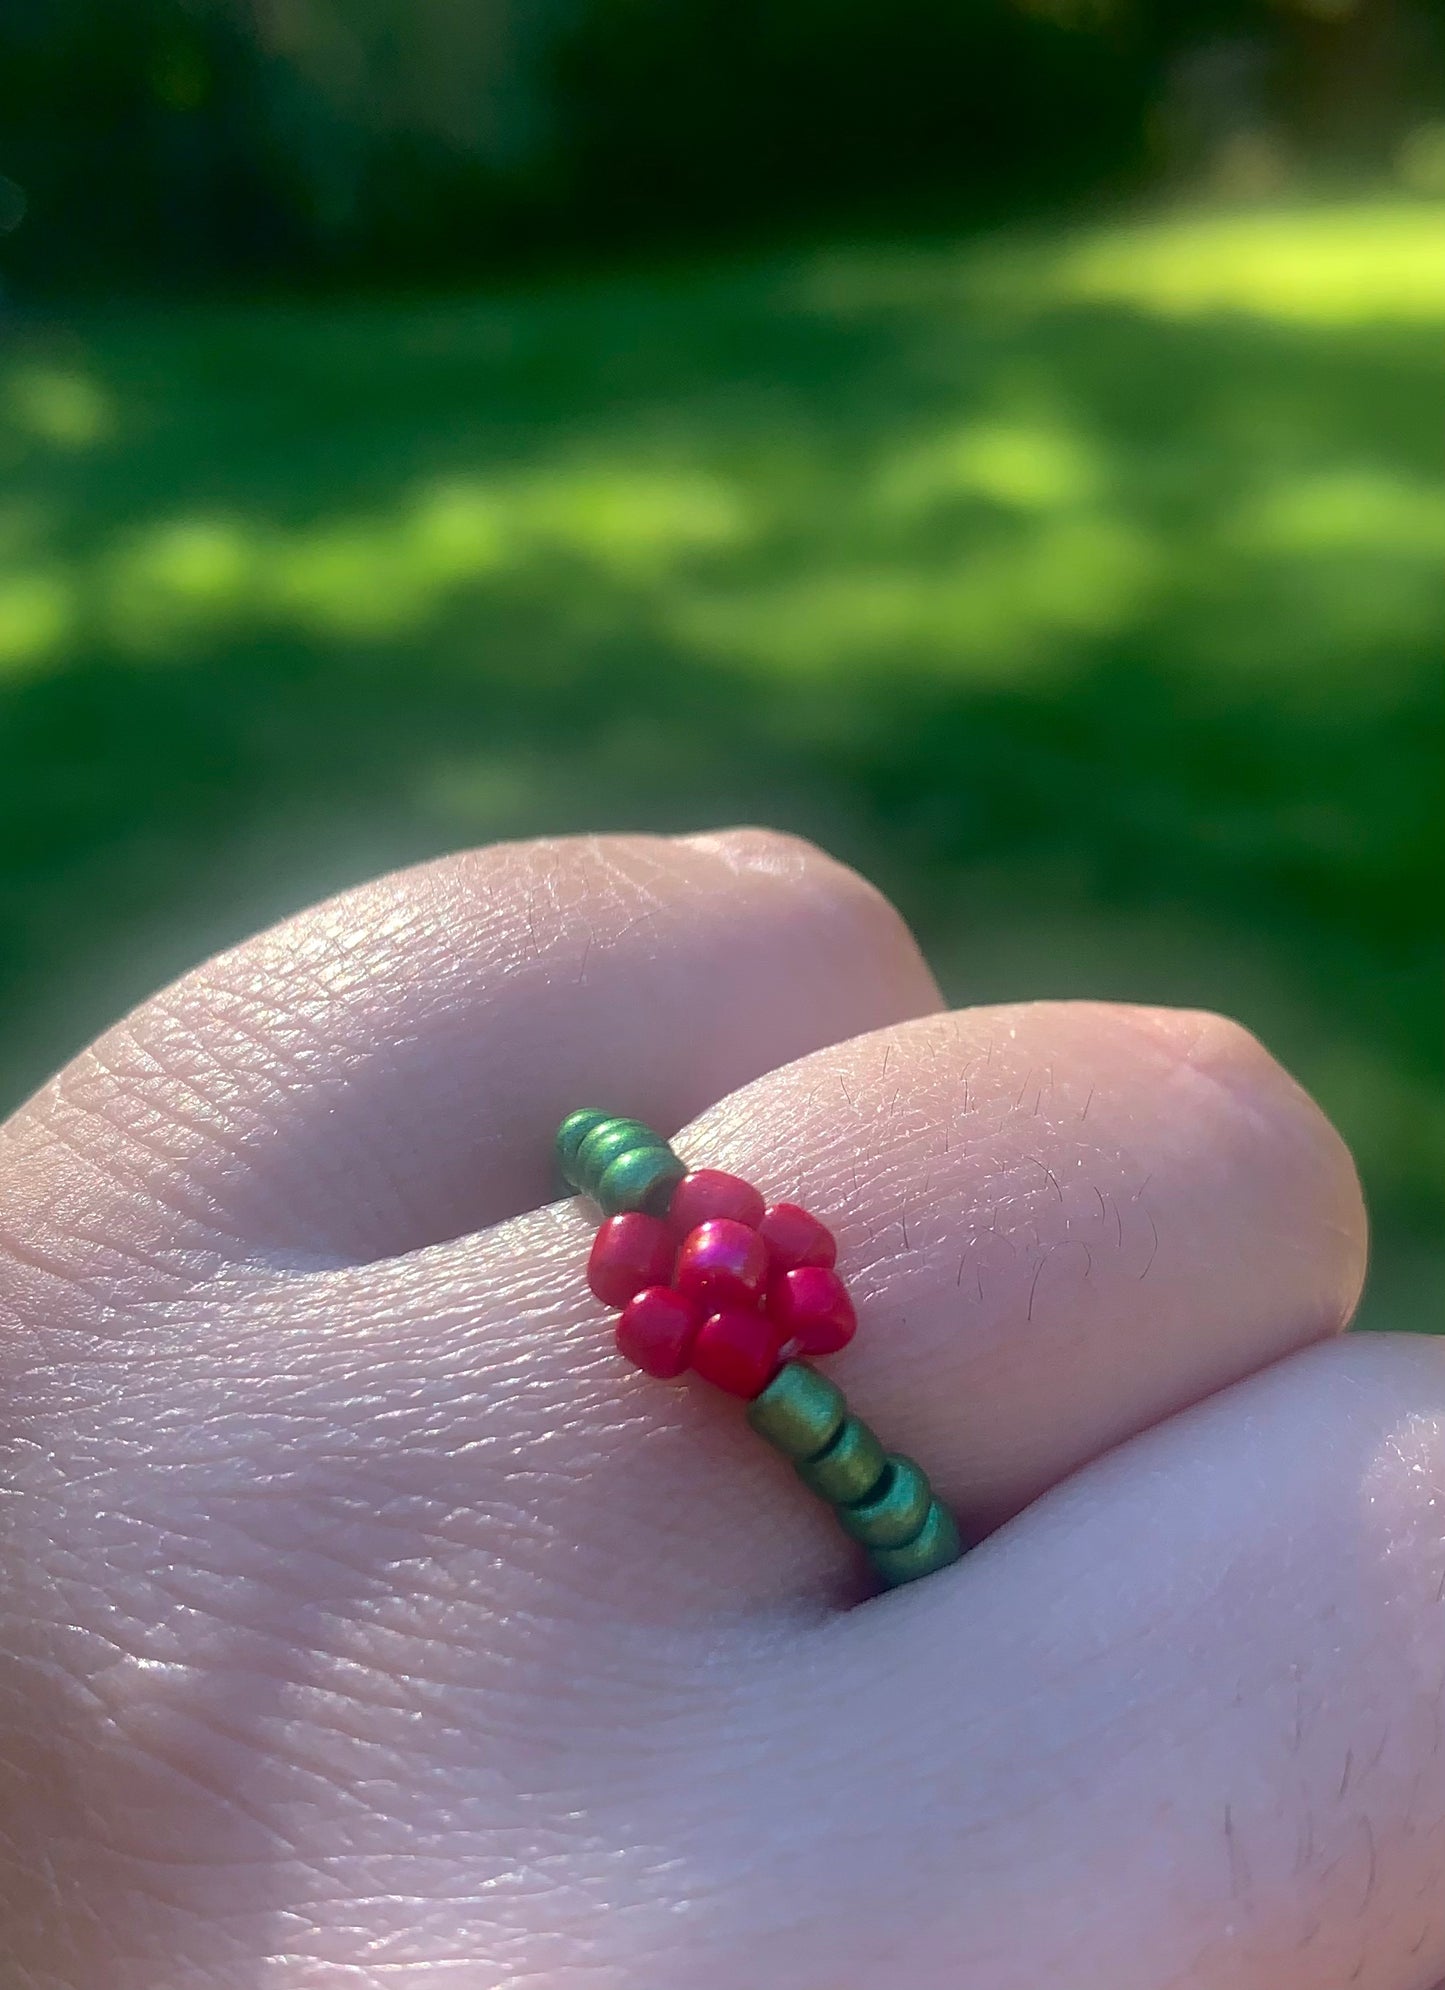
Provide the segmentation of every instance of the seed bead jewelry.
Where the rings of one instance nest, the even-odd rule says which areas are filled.
[[[916,1580],[958,1560],[963,1550],[955,1523],[916,1462],[886,1450],[869,1425],[851,1413],[843,1393],[805,1358],[832,1355],[854,1338],[856,1310],[836,1266],[836,1240],[817,1218],[794,1203],[766,1204],[761,1192],[736,1175],[709,1169],[689,1170],[663,1138],[640,1122],[584,1108],[565,1119],[556,1136],[556,1155],[565,1182],[592,1198],[604,1212],[586,1268],[589,1286],[598,1300],[617,1309],[616,1346],[631,1363],[657,1378],[674,1379],[690,1369],[718,1388],[746,1401],[749,1426],[792,1463],[802,1483],[829,1505],[844,1532],[863,1547],[873,1571],[890,1587]]]

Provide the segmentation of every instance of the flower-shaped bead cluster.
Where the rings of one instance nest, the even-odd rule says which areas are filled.
[[[749,1401],[759,1395],[792,1357],[828,1355],[845,1346],[856,1330],[856,1311],[835,1266],[837,1245],[830,1231],[804,1208],[787,1202],[767,1205],[758,1190],[739,1176],[703,1168],[682,1176],[673,1189],[664,1216],[633,1210],[609,1216],[597,1232],[589,1260],[587,1281],[596,1297],[620,1310],[616,1343],[625,1357],[650,1374],[671,1379],[691,1369],[719,1388]]]

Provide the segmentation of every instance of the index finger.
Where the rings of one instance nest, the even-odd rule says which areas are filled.
[[[9,1124],[0,1143],[0,1198],[11,1238],[27,1252],[70,1263],[77,1229],[104,1234],[105,1249],[157,1258],[208,1245],[226,1259],[297,1256],[372,1261],[480,1228],[549,1198],[551,1132],[564,1113],[585,1102],[629,1111],[669,1131],[745,1081],[823,1045],[938,1008],[937,988],[901,918],[856,874],[795,837],[744,829],[690,839],[631,836],[555,839],[476,850],[383,878],[312,909],[210,962],[151,1000],[74,1062]]]

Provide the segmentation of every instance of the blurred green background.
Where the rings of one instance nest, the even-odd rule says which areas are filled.
[[[321,892],[460,843],[549,830],[764,820],[816,835],[898,899],[957,1001],[1084,993],[1218,1006],[1247,1020],[1320,1097],[1356,1145],[1378,1232],[1368,1323],[1440,1326],[1445,744],[1445,33],[1437,8],[1364,0],[1265,5],[799,0],[139,0],[122,13],[104,0],[0,8],[0,1009],[9,1100],[162,978]]]

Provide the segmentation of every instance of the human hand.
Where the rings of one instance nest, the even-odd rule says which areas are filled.
[[[743,832],[679,842],[624,838],[491,849],[378,882],[213,961],[106,1035],[8,1124],[0,1154],[5,1480],[0,1692],[0,1925],[16,1990],[854,1990],[883,1983],[915,1990],[1422,1990],[1445,1969],[1445,1775],[1439,1721],[1445,1670],[1445,1372],[1437,1346],[1381,1337],[1337,1342],[1363,1278],[1366,1227],[1350,1159],[1314,1107],[1244,1032],[1214,1017],[1078,1003],[938,1013],[936,990],[897,918],[853,876],[794,841]],[[863,1325],[830,1369],[887,1441],[921,1460],[980,1549],[913,1588],[861,1603],[848,1547],[723,1396],[628,1371],[582,1278],[591,1227],[581,1205],[547,1202],[551,1130],[569,1108],[594,1101],[673,1129],[684,1154],[814,1207],[835,1229]]]

